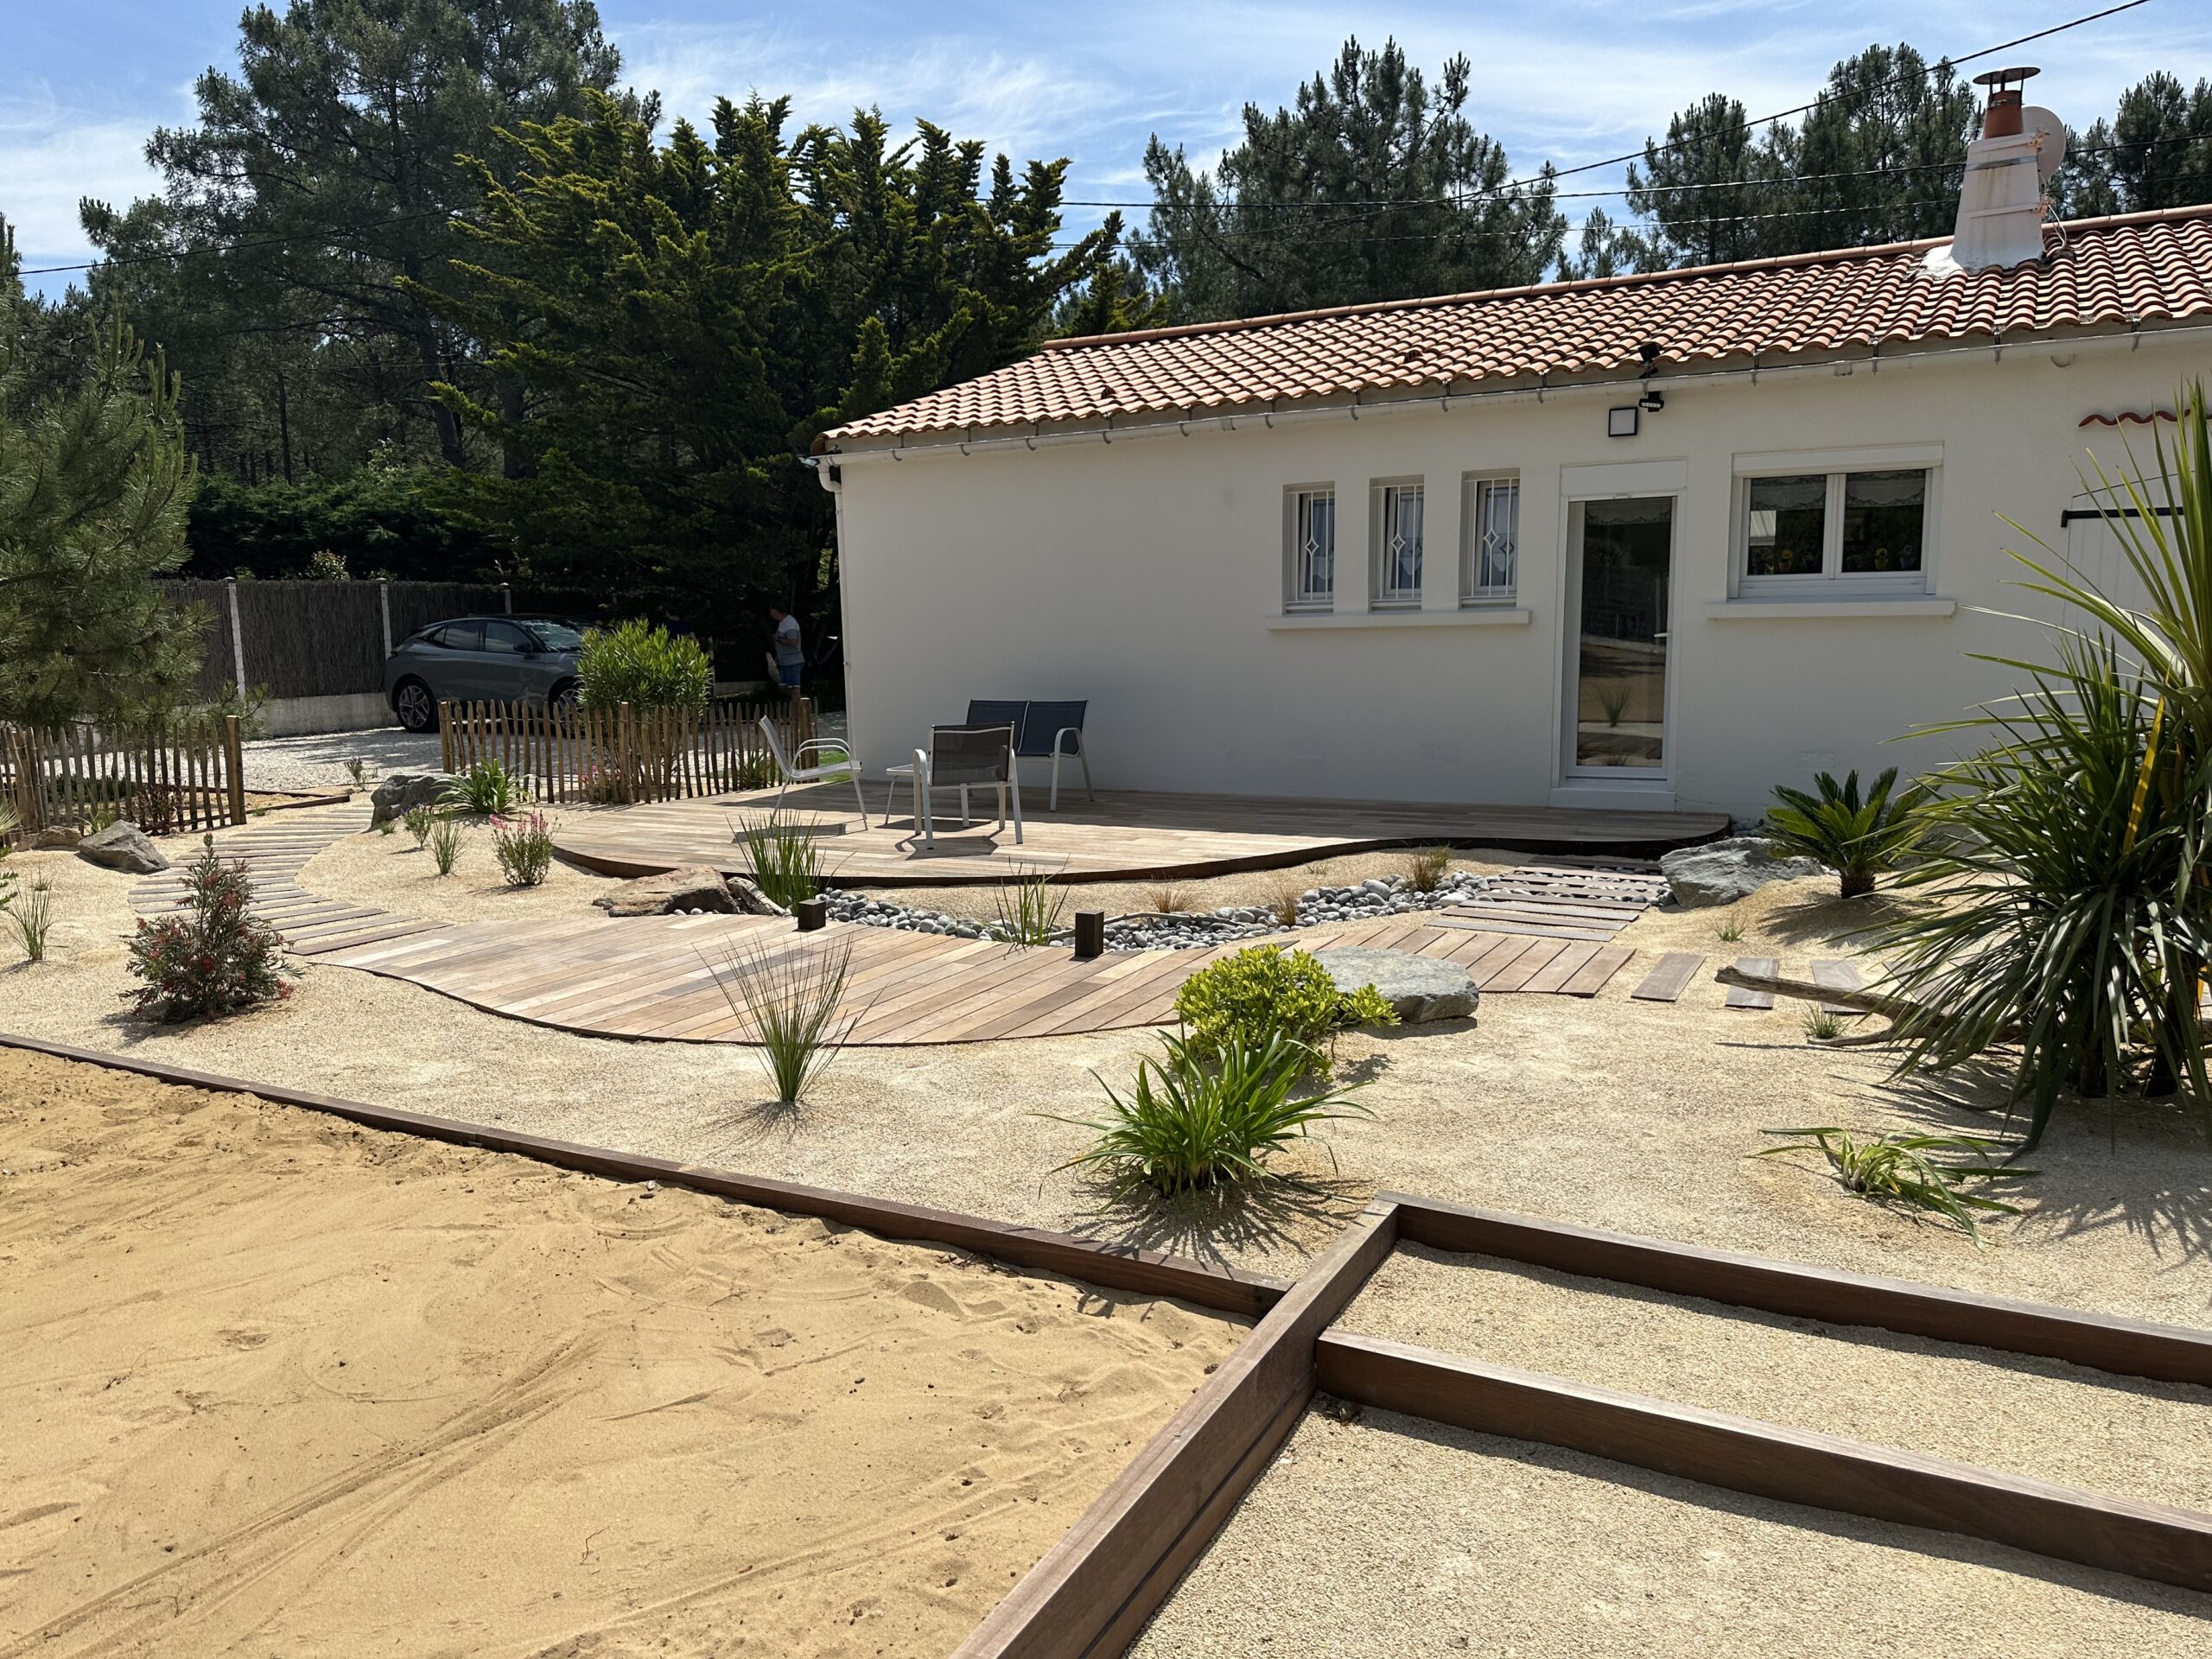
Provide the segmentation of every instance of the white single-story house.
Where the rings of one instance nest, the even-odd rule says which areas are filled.
[[[1972,148],[1959,235],[1948,239],[1054,342],[1023,362],[833,430],[817,446],[817,476],[836,495],[851,738],[870,772],[909,758],[932,723],[961,721],[969,698],[1089,698],[1090,765],[1102,787],[1271,797],[1762,812],[1773,785],[1823,770],[1926,769],[1954,739],[1893,740],[2005,690],[2012,675],[1974,654],[2040,654],[2039,631],[1997,613],[2047,613],[2005,551],[2031,546],[2006,518],[2109,579],[2120,569],[2082,475],[2092,452],[2110,473],[2150,465],[2151,439],[2183,380],[2212,377],[2212,206],[2049,225],[2040,186],[2055,119],[2012,100]]]

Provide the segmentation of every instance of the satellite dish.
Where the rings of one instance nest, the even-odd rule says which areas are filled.
[[[2022,132],[2037,135],[2041,140],[2037,153],[2037,163],[2040,178],[2047,184],[2061,165],[2066,151],[2067,130],[2064,124],[2051,110],[2039,106],[2024,106],[2021,111]]]

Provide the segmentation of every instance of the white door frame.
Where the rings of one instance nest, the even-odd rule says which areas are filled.
[[[1556,638],[1554,688],[1555,714],[1552,769],[1554,804],[1573,804],[1576,794],[1646,796],[1652,805],[1671,804],[1677,735],[1674,636],[1680,609],[1681,532],[1687,495],[1687,461],[1667,461],[1563,467],[1560,471],[1557,611],[1561,621]],[[1572,760],[1577,724],[1581,553],[1575,508],[1592,500],[1664,498],[1671,503],[1667,607],[1669,626],[1664,682],[1661,766],[1651,770],[1576,766]]]

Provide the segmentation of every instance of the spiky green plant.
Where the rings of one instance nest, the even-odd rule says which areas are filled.
[[[442,815],[435,819],[429,833],[428,844],[439,877],[451,876],[463,845],[461,827],[456,819],[448,815]]]
[[[1984,1137],[1893,1134],[1863,1139],[1835,1126],[1764,1129],[1764,1135],[1795,1137],[1783,1145],[1764,1148],[1751,1156],[1766,1157],[1808,1151],[1821,1153],[1841,1185],[1874,1201],[1930,1212],[1957,1225],[1980,1247],[1981,1242],[1975,1211],[2019,1214],[2018,1205],[1965,1189],[1968,1181],[2015,1180],[2037,1173],[1998,1161],[2001,1143]],[[1961,1154],[1974,1160],[1967,1163],[1942,1162],[1934,1154]]]
[[[1425,894],[1435,892],[1451,868],[1452,849],[1448,847],[1438,846],[1416,849],[1409,855],[1408,870],[1408,883],[1414,893]]]
[[[44,961],[52,919],[52,884],[47,877],[35,875],[17,893],[0,893],[0,912],[28,961],[35,963]]]
[[[814,836],[778,813],[747,817],[729,823],[734,842],[742,847],[753,880],[771,901],[788,909],[820,893],[824,876],[818,842]]]
[[[1901,1071],[1942,1071],[2010,1044],[2012,1102],[2027,1111],[2026,1145],[2035,1145],[2063,1095],[2113,1097],[2133,1086],[2183,1091],[2201,1128],[2212,1133],[2212,1096],[2197,1017],[2198,991],[2212,952],[2212,882],[2206,874],[2212,827],[2212,452],[2201,384],[2177,398],[2177,438],[2156,438],[2157,478],[2112,480],[2096,467],[2101,499],[2114,504],[2109,523],[2147,597],[2139,611],[2116,601],[2054,551],[2013,556],[2029,575],[2021,586],[2063,602],[2074,620],[2056,624],[2056,664],[1991,658],[2025,677],[2021,692],[1937,731],[1979,730],[1994,740],[1983,753],[1930,775],[1947,798],[1936,810],[1944,837],[1900,885],[1929,887],[1937,900],[1876,924],[1866,944],[1886,956],[1895,991],[1923,1010],[1899,1023]]]
[[[1827,1008],[1816,1006],[1805,1014],[1802,1021],[1802,1029],[1808,1040],[1813,1042],[1832,1042],[1842,1035],[1843,1028],[1840,1018]]]
[[[1235,1038],[1201,1052],[1191,1040],[1166,1036],[1165,1060],[1144,1058],[1126,1096],[1098,1078],[1108,1096],[1109,1111],[1100,1119],[1058,1119],[1096,1132],[1094,1146],[1060,1168],[1094,1167],[1103,1170],[1116,1194],[1148,1187],[1170,1197],[1199,1188],[1266,1178],[1265,1158],[1323,1122],[1374,1115],[1351,1097],[1360,1085],[1317,1093],[1301,1092],[1301,1082],[1317,1071],[1318,1058],[1310,1048],[1274,1031],[1258,1044]]]
[[[497,757],[487,757],[471,765],[467,771],[449,781],[439,795],[442,804],[480,818],[512,814],[522,796],[522,780]]]
[[[1745,925],[1739,918],[1732,915],[1722,919],[1715,927],[1715,938],[1720,943],[1732,944],[1740,943],[1747,937]]]
[[[428,841],[438,816],[428,806],[418,806],[407,810],[403,820],[404,826],[413,839],[416,849],[421,850]]]
[[[1934,791],[1919,783],[1896,792],[1897,767],[1882,771],[1862,798],[1855,769],[1840,784],[1826,771],[1815,775],[1814,793],[1777,785],[1764,833],[1779,855],[1808,856],[1837,873],[1846,899],[1872,893],[1878,875],[1897,869],[1926,834]]]
[[[732,1009],[749,1022],[761,1062],[777,1090],[778,1104],[795,1107],[845,1046],[861,1013],[848,1007],[852,952],[850,938],[836,937],[794,950],[784,942],[733,945],[715,979]]]
[[[1050,943],[1061,932],[1067,899],[1065,888],[1053,886],[1044,873],[1025,869],[994,890],[995,918],[988,930],[999,941],[1027,946],[1040,946]]]

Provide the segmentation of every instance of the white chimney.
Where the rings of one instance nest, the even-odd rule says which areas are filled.
[[[1983,136],[1968,146],[1954,238],[1948,245],[1931,250],[1923,262],[1931,275],[2010,267],[2043,257],[2044,186],[2063,155],[2064,128],[2050,111],[2024,106],[2020,83],[2039,73],[2033,67],[1999,69],[1975,77],[1975,84],[1989,87]]]

